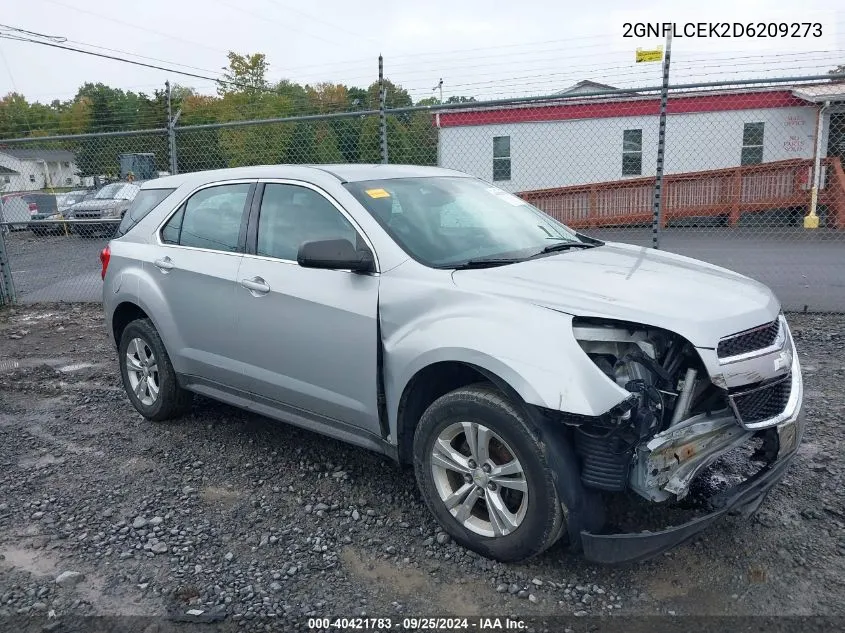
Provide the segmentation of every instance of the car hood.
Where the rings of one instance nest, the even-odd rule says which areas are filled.
[[[600,317],[635,322],[663,328],[675,332],[699,347],[715,347],[720,338],[774,320],[780,310],[780,304],[771,291],[761,283],[729,270],[686,257],[647,248],[614,243],[594,248],[568,251],[515,264],[476,270],[454,271],[453,280],[459,288],[525,301],[573,315]]]
[[[89,200],[81,201],[68,208],[72,212],[88,210],[94,210],[109,209],[127,206],[131,203],[131,201],[122,199],[93,199]]]

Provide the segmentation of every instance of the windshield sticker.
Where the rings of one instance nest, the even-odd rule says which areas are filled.
[[[380,189],[369,189],[364,191],[371,197],[375,199],[382,198],[389,198],[390,194],[384,189],[378,188]]]
[[[518,197],[503,190],[496,187],[488,187],[487,191],[495,195],[504,201],[513,206],[521,206],[525,204],[525,201]]]

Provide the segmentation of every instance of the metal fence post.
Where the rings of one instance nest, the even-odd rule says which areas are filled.
[[[175,118],[172,114],[171,87],[169,80],[166,83],[167,109],[167,123],[168,143],[170,163],[170,173],[174,175],[178,173],[178,162],[176,140],[176,133],[175,126],[181,112],[181,108],[177,113]]]
[[[656,175],[654,188],[653,201],[652,240],[654,250],[659,248],[659,236],[661,228],[662,214],[662,193],[664,168],[666,117],[668,96],[672,32],[668,31],[666,38],[666,49],[664,58],[658,133],[658,146],[656,166]]]
[[[384,85],[383,70],[383,57],[379,54],[379,112],[380,128],[381,150],[381,162],[387,165],[388,161],[387,129],[386,120],[386,89]]]
[[[0,225],[0,305],[15,303],[15,291],[11,272],[10,263],[7,254],[4,233]],[[5,218],[2,212],[2,201],[0,201],[0,218]]]

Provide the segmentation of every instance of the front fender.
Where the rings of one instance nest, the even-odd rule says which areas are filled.
[[[461,296],[456,292],[454,301],[428,302],[428,310],[415,312],[416,316],[407,320],[400,319],[410,313],[388,303],[380,306],[384,352],[385,393],[391,434],[395,437],[400,398],[406,386],[419,371],[435,363],[447,361],[467,363],[492,373],[508,383],[525,402],[550,409],[591,416],[601,415],[630,395],[607,378],[582,350],[572,334],[571,316],[534,305],[473,296]]]

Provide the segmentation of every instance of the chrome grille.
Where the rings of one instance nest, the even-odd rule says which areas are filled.
[[[721,359],[732,357],[764,349],[773,345],[777,339],[780,332],[780,319],[758,327],[723,338],[717,345],[717,356]]]
[[[741,424],[748,425],[758,423],[776,417],[785,410],[791,393],[791,373],[775,381],[750,389],[728,395],[731,407]]]

